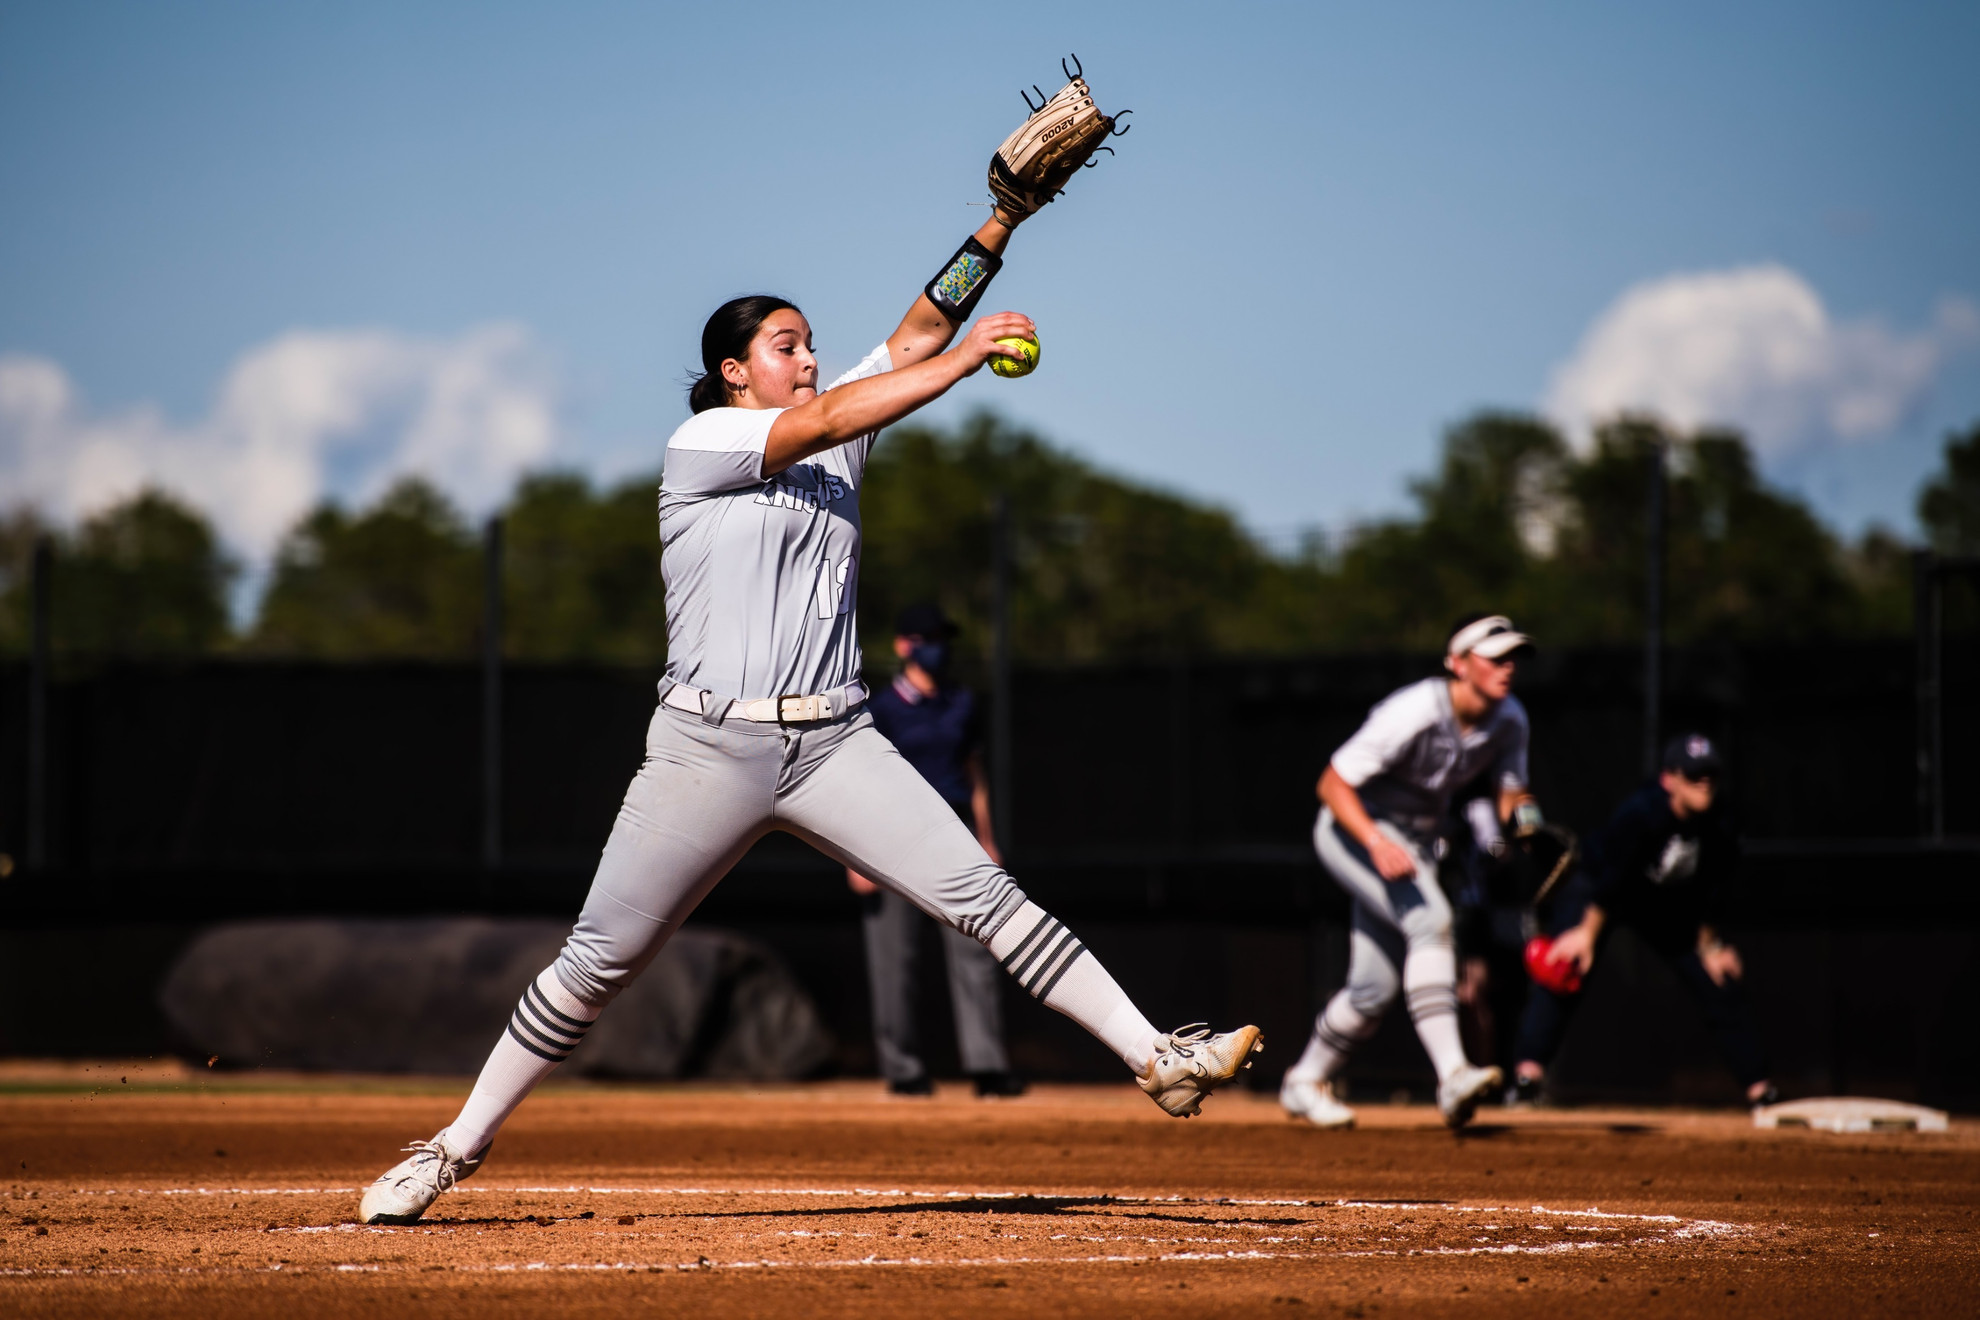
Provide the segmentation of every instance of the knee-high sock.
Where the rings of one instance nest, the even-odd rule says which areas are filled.
[[[1093,955],[1062,924],[1027,899],[986,943],[993,956],[1037,999],[1080,1024],[1120,1056],[1137,1075],[1145,1071],[1152,1060],[1157,1032]]]
[[[1403,986],[1408,1008],[1421,1041],[1441,1082],[1467,1063],[1461,1040],[1457,1011],[1455,954],[1450,942],[1432,941],[1412,946],[1404,957]]]
[[[1380,1016],[1363,1014],[1354,1004],[1351,988],[1345,987],[1334,995],[1316,1018],[1314,1030],[1300,1058],[1287,1073],[1287,1081],[1329,1082],[1342,1070],[1356,1045],[1372,1036],[1379,1025]]]
[[[562,985],[553,968],[546,968],[525,991],[513,1015],[482,1070],[461,1113],[445,1131],[450,1146],[471,1155],[491,1142],[498,1128],[530,1092],[577,1047],[601,1010],[585,1004]]]

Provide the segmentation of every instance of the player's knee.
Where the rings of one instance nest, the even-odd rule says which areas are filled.
[[[1413,910],[1404,916],[1401,923],[1402,929],[1411,950],[1439,946],[1454,948],[1453,920],[1449,911],[1421,907]]]
[[[636,973],[633,969],[602,964],[590,948],[570,941],[560,952],[552,966],[558,981],[573,995],[588,1006],[601,1010],[622,991]]]
[[[953,883],[939,888],[934,894],[937,918],[953,929],[987,947],[1010,920],[1028,902],[1027,897],[1003,869],[986,860],[980,865],[965,872]]]
[[[1394,975],[1363,978],[1351,983],[1348,988],[1348,1004],[1364,1018],[1380,1018],[1394,1001],[1400,989],[1399,980]]]

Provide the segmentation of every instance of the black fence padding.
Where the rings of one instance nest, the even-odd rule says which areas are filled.
[[[569,929],[557,920],[426,919],[232,922],[201,933],[179,953],[157,992],[169,1036],[182,1054],[226,1067],[455,1074],[478,1072],[527,986],[555,957]],[[567,1072],[605,1077],[789,1080],[811,1075],[836,1058],[836,1045],[809,996],[769,948],[734,932],[701,928],[680,931],[614,1004],[564,1065]]]
[[[503,677],[502,867],[482,869],[480,675],[473,665],[316,665],[227,660],[180,666],[124,666],[58,679],[51,691],[48,869],[0,883],[0,918],[204,918],[251,912],[572,911],[643,750],[657,670],[512,666]],[[1370,655],[1021,669],[1014,684],[1013,865],[1025,881],[1069,908],[1188,910],[1203,904],[1232,915],[1329,911],[1339,901],[1319,875],[1309,844],[1318,773],[1373,703],[1398,686],[1438,671],[1426,656]],[[1915,652],[1907,642],[1673,650],[1667,662],[1666,729],[1701,728],[1728,750],[1728,791],[1759,872],[1808,880],[1810,896],[1863,876],[1842,845],[1891,843],[1889,857],[1907,857],[1918,832]],[[1523,663],[1517,689],[1533,717],[1533,782],[1550,817],[1589,832],[1641,778],[1641,655],[1619,649],[1544,650]],[[1980,644],[1955,636],[1946,646],[1945,797],[1948,834],[1980,837],[1980,694],[1957,678],[1975,672]],[[784,836],[772,836],[739,869],[752,903],[831,904],[830,864]],[[25,847],[25,669],[0,666],[0,851],[20,860]],[[1924,854],[1918,872],[1933,884],[1973,869],[1972,852]],[[725,885],[714,906],[741,898]]]
[[[1372,656],[1031,672],[1021,676],[1015,710],[1017,839],[1020,850],[1242,848],[1303,843],[1316,809],[1314,787],[1328,759],[1382,696],[1437,669],[1422,658]],[[1719,740],[1730,758],[1729,790],[1746,834],[1756,837],[1903,837],[1917,832],[1914,654],[1909,645],[1883,643],[1792,648],[1730,648],[1677,652],[1670,658],[1665,728],[1703,731]],[[1543,651],[1523,663],[1516,688],[1532,719],[1532,781],[1550,816],[1586,831],[1601,822],[1642,774],[1641,658],[1633,650]],[[1947,798],[1952,832],[1980,832],[1980,803],[1968,789],[1980,786],[1973,740],[1980,735],[1980,703],[1971,691],[1948,690],[1946,746],[1951,754]],[[1971,644],[1949,647],[1947,673],[1980,657]]]
[[[479,673],[465,666],[332,666],[214,663],[175,668],[123,667],[52,688],[50,741],[50,863],[67,871],[112,872],[125,869],[449,867],[479,858],[481,809]],[[619,670],[524,670],[505,675],[504,810],[510,856],[521,863],[595,855],[638,758],[654,701],[654,676]],[[20,857],[24,845],[25,777],[11,756],[0,789],[6,793],[0,848]],[[21,723],[25,684],[18,668],[7,673],[4,706]]]

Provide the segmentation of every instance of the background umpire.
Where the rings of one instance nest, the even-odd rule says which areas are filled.
[[[935,604],[912,605],[898,615],[895,651],[904,664],[890,685],[879,689],[867,705],[876,727],[969,825],[991,860],[1003,864],[993,834],[988,787],[982,764],[979,710],[973,691],[947,681],[955,626]],[[927,1095],[933,1087],[919,1047],[917,1015],[921,945],[928,919],[899,894],[883,889],[849,868],[848,885],[861,896],[876,1051],[881,1072],[893,1094]],[[1011,1070],[1004,1043],[1001,1002],[1004,973],[985,946],[954,929],[941,928],[961,1064],[972,1077],[978,1095],[1014,1096],[1023,1093],[1025,1085]]]
[[[1737,863],[1736,842],[1715,791],[1723,766],[1713,743],[1695,732],[1674,738],[1665,748],[1660,776],[1627,798],[1587,848],[1585,867],[1565,883],[1542,917],[1553,938],[1550,960],[1562,969],[1571,984],[1556,990],[1534,981],[1519,1032],[1516,1090],[1521,1099],[1534,1099],[1582,994],[1577,981],[1594,964],[1599,943],[1616,922],[1626,924],[1672,967],[1696,1001],[1751,1104],[1767,1104],[1777,1098],[1743,992],[1743,964],[1736,950],[1722,939],[1717,918]]]

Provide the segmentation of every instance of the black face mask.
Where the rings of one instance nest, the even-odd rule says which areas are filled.
[[[950,646],[946,641],[923,641],[912,646],[908,658],[932,677],[941,678],[946,671],[950,661]]]

